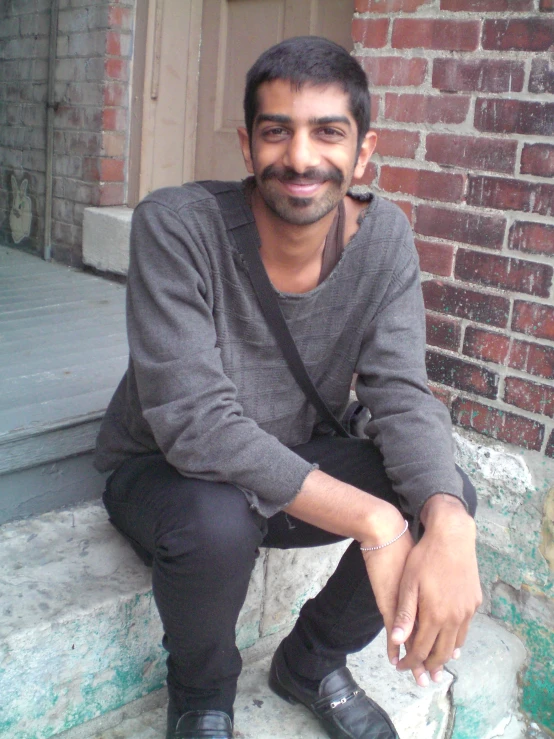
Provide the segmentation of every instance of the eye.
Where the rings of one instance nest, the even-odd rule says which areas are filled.
[[[329,141],[336,141],[344,138],[345,133],[341,130],[333,127],[326,126],[321,128],[317,131],[318,136],[323,139]]]
[[[262,130],[262,136],[266,141],[273,142],[280,141],[288,135],[288,131],[281,126],[273,126],[273,127]]]

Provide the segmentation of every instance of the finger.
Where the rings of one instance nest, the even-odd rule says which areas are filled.
[[[423,626],[420,624],[417,632],[413,641],[402,660],[399,661],[398,668],[402,670],[408,669],[412,670],[420,665],[424,665],[429,656],[438,637],[439,633],[438,628],[434,627],[430,624]]]
[[[455,648],[452,654],[452,658],[453,660],[457,660],[460,659],[461,655],[461,649],[459,648]]]
[[[429,686],[429,678],[426,670],[423,665],[421,665],[411,670],[417,685],[420,687],[425,688]]]
[[[464,644],[466,640],[471,621],[471,617],[463,622],[460,626],[458,630],[455,647],[458,651]],[[459,657],[453,657],[456,659]]]
[[[408,585],[402,580],[400,588],[398,602],[391,632],[391,640],[393,644],[398,645],[406,643],[413,631],[417,615],[418,599],[418,589],[416,584]]]
[[[457,628],[445,628],[441,629],[429,654],[424,663],[427,670],[431,673],[442,670],[444,663],[449,660],[456,646]]]

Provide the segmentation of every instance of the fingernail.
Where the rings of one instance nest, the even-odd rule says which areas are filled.
[[[402,640],[404,639],[404,631],[403,629],[399,627],[395,627],[392,631],[391,636],[393,639]]]
[[[396,666],[398,664],[399,660],[399,658],[397,657],[392,657],[390,661],[393,666]]]
[[[427,674],[423,672],[423,674],[419,676],[418,681],[417,681],[419,686],[425,688],[429,686],[429,678]]]
[[[442,680],[443,676],[443,672],[441,669],[433,674],[433,680],[435,683],[439,683]]]
[[[460,648],[456,648],[453,652],[452,657],[452,659],[456,660],[460,658],[461,654],[461,650]]]

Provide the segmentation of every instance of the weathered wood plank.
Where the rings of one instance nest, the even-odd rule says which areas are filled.
[[[25,469],[48,463],[54,462],[94,450],[95,442],[100,426],[102,413],[96,413],[84,418],[72,420],[64,426],[60,424],[58,428],[38,427],[32,432],[27,431],[13,434],[9,437],[4,439],[0,438],[0,475],[20,469]]]

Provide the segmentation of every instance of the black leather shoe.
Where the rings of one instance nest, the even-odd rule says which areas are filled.
[[[370,699],[354,680],[347,667],[339,668],[328,675],[321,681],[317,693],[298,684],[286,664],[282,643],[274,654],[269,677],[269,686],[279,696],[291,703],[301,703],[311,710],[324,726],[329,736],[335,739],[400,739],[387,713]]]
[[[175,725],[171,725],[173,721],[168,711],[168,722],[167,739],[232,739],[233,733],[232,723],[230,718],[225,712],[214,710],[197,710],[184,713],[178,720]]]

